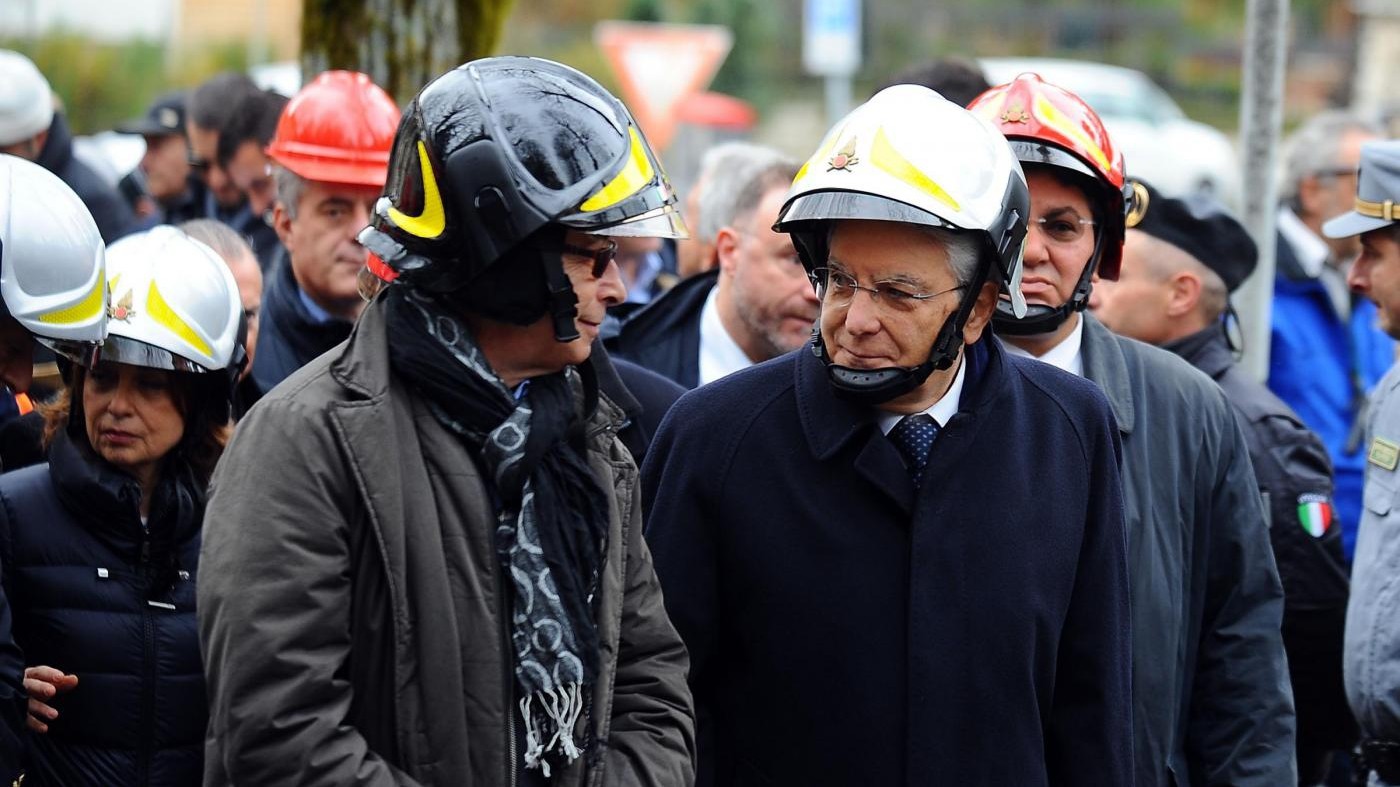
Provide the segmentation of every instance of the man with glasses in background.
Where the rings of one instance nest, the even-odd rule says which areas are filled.
[[[266,276],[280,250],[278,235],[270,224],[250,206],[246,195],[221,162],[219,152],[221,136],[234,134],[243,121],[238,111],[261,90],[244,74],[225,72],[211,78],[193,90],[189,97],[186,116],[190,171],[203,186],[203,194],[197,196],[204,205],[198,217],[214,219],[227,224],[245,238],[253,249]]]
[[[701,784],[872,784],[1124,785],[1132,783],[1128,584],[1115,432],[1104,396],[1092,385],[1045,365],[1010,357],[988,330],[1000,289],[1025,309],[1017,291],[1028,204],[1021,168],[991,126],[924,87],[902,84],[881,92],[838,124],[795,178],[776,226],[790,236],[815,285],[821,313],[809,348],[701,386],[676,403],[653,443],[643,470],[643,504],[667,608],[689,651],[700,738],[698,779]]]
[[[1212,380],[1170,352],[1113,334],[1085,310],[1095,277],[1118,279],[1129,210],[1144,207],[1125,178],[1123,159],[1097,115],[1079,97],[1030,73],[976,98],[969,109],[998,126],[1025,168],[1030,190],[1030,226],[1020,287],[1028,307],[1018,315],[1009,300],[1000,306],[993,323],[1011,353],[1035,358],[1098,384],[1111,403],[1122,448],[1122,474],[1132,598],[1133,761],[1136,770],[1135,787],[1222,784],[1238,787],[1274,787],[1296,784],[1294,707],[1281,634],[1283,594],[1247,444],[1228,399]]]
[[[818,304],[788,235],[772,231],[788,187],[798,170],[796,163],[780,158],[753,173],[734,201],[731,220],[720,229],[714,241],[719,264],[716,272],[690,278],[626,320],[606,346],[617,355],[659,373],[688,388],[709,383],[728,374],[801,347],[809,339]]]

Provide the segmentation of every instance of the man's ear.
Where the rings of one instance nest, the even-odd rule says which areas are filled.
[[[1199,304],[1202,290],[1202,282],[1199,276],[1187,271],[1181,271],[1169,277],[1164,284],[1169,290],[1167,304],[1167,317],[1178,318],[1193,313]]]
[[[724,275],[733,276],[737,272],[738,258],[738,248],[742,238],[739,233],[733,226],[725,226],[719,230],[716,236],[714,246],[717,262]]]
[[[280,199],[274,200],[273,217],[273,227],[278,237],[281,244],[285,247],[289,246],[289,239],[291,235],[291,224],[292,218]]]
[[[995,312],[999,290],[998,284],[992,281],[986,281],[976,295],[976,302],[963,328],[963,339],[965,344],[970,345],[976,343],[980,338]]]

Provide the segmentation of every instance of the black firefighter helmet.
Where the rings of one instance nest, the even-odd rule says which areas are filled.
[[[559,262],[559,246],[567,229],[610,236],[686,237],[670,183],[631,114],[618,99],[585,74],[556,62],[529,57],[495,57],[468,62],[430,82],[407,107],[395,138],[384,195],[377,201],[371,226],[361,233],[360,241],[397,273],[398,281],[436,293],[449,293],[469,309],[506,322],[530,324],[548,312],[555,318],[557,339],[573,339],[573,294]]]

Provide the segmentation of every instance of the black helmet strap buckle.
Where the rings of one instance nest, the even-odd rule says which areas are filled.
[[[1095,241],[1095,246],[1090,258],[1082,270],[1070,298],[1063,304],[1057,307],[1027,304],[1027,316],[1018,319],[1012,312],[1010,303],[999,298],[993,318],[994,329],[1000,334],[1010,336],[1030,336],[1049,333],[1059,328],[1072,314],[1084,311],[1087,307],[1092,290],[1093,278],[1102,254],[1105,233],[1097,231]]]
[[[946,318],[932,344],[929,356],[923,363],[912,367],[888,367],[877,369],[858,369],[833,363],[827,351],[820,332],[820,317],[813,331],[812,350],[826,365],[829,382],[841,398],[869,405],[882,404],[914,390],[924,383],[933,372],[947,370],[957,360],[963,345],[963,329],[977,301],[978,295],[986,281],[991,267],[991,261],[984,258],[955,311]]]
[[[561,253],[539,248],[539,253],[544,270],[546,286],[548,293],[548,312],[552,320],[555,338],[558,342],[565,343],[574,341],[580,338],[576,323],[578,297],[564,268]]]

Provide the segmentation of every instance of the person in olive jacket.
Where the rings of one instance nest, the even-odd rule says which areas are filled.
[[[348,342],[295,373],[248,411],[215,476],[207,520],[199,601],[210,709],[205,785],[622,785],[683,786],[693,782],[694,726],[685,649],[667,617],[642,531],[637,467],[618,437],[624,411],[600,393],[588,355],[608,307],[625,297],[608,234],[675,235],[682,229],[663,172],[626,109],[592,79],[563,65],[531,58],[499,57],[465,63],[426,86],[408,107],[396,138],[386,193],[361,241],[398,276],[365,308]]]

